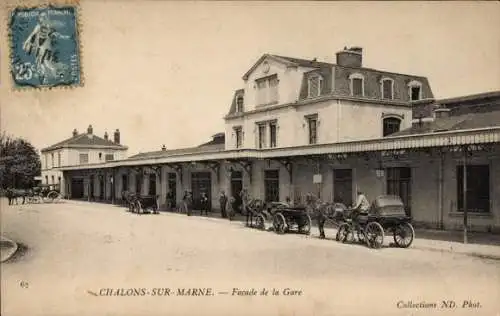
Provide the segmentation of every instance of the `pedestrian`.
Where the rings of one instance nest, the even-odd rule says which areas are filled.
[[[222,190],[219,197],[219,200],[221,212],[221,217],[223,218],[227,218],[226,207],[228,200],[226,195],[225,194],[224,190]]]
[[[187,192],[186,205],[186,210],[187,216],[191,216],[192,214],[192,203],[193,201],[192,196],[192,192]]]
[[[186,190],[183,197],[182,202],[180,209],[180,213],[187,213],[188,207],[187,209],[188,199],[188,191]]]
[[[235,215],[235,211],[237,206],[236,198],[234,196],[230,196],[232,197],[229,199],[228,207],[229,206],[228,212],[229,220],[232,221]]]
[[[172,191],[169,190],[166,196],[167,211],[172,211],[173,207],[173,195]]]
[[[208,198],[206,193],[204,191],[201,195],[200,201],[201,206],[200,215],[203,215],[204,210],[205,211],[205,215],[208,215],[208,209],[209,207],[208,202]]]

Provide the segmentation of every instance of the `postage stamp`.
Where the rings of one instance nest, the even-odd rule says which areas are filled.
[[[12,78],[15,88],[31,87],[36,88],[51,88],[61,86],[79,86],[82,82],[81,62],[78,21],[78,5],[66,4],[64,5],[48,5],[29,7],[20,7],[12,9],[9,20],[11,53],[10,57]]]

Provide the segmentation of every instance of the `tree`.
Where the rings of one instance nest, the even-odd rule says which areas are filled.
[[[39,155],[33,145],[27,141],[21,138],[15,138],[3,132],[0,136],[0,173],[1,187],[4,189],[9,188],[27,188],[32,187],[35,183],[34,177],[40,175],[41,169],[41,163]]]

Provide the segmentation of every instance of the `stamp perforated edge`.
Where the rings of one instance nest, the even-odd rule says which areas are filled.
[[[20,3],[8,3],[6,6],[6,11],[4,25],[8,31],[7,34],[7,45],[9,48],[9,52],[8,56],[9,60],[9,72],[8,76],[10,79],[11,90],[16,92],[31,91],[71,90],[85,85],[85,81],[83,59],[83,46],[81,38],[83,29],[82,26],[82,12],[80,4],[80,0],[21,0]],[[39,86],[35,87],[31,86],[27,86],[21,87],[16,85],[12,77],[13,69],[12,61],[14,52],[11,30],[10,25],[12,12],[16,9],[31,9],[52,6],[57,7],[70,5],[75,7],[76,17],[77,48],[79,56],[80,80],[79,84],[48,86]]]

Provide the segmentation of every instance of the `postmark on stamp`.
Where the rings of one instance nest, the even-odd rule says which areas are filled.
[[[68,4],[64,5],[48,5],[29,7],[19,7],[12,10],[9,19],[11,54],[10,58],[12,79],[15,88],[31,87],[36,88],[51,88],[61,86],[78,86],[82,83],[81,60],[79,42],[78,14],[76,5]]]

